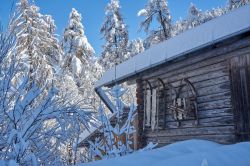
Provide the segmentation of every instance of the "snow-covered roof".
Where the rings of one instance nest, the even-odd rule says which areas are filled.
[[[149,49],[143,52],[116,66],[105,72],[99,81],[97,81],[95,87],[97,88],[108,85],[116,81],[120,81],[127,78],[144,71],[148,69],[159,65],[176,58],[184,55],[213,44],[239,34],[246,32],[250,30],[250,4],[240,8],[205,23],[176,36],[159,44],[153,46]]]

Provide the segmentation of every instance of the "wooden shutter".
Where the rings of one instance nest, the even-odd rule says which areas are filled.
[[[239,56],[238,56],[231,59],[230,61],[231,81],[232,99],[233,109],[235,120],[236,140],[237,142],[250,140],[250,54]]]

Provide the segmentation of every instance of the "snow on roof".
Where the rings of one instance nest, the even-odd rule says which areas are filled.
[[[79,164],[78,166],[136,166],[197,166],[250,166],[250,156],[249,158],[250,150],[250,142],[244,142],[236,144],[230,145],[223,145],[208,141],[202,140],[189,140],[187,141],[177,142],[164,147],[147,151],[135,152],[126,156],[113,158],[111,159],[92,162],[83,164]]]
[[[116,66],[105,72],[99,81],[96,82],[95,87],[97,88],[108,85],[116,81],[120,81],[124,79],[146,70],[150,68],[154,67],[181,56],[217,42],[221,41],[236,35],[246,32],[250,30],[250,4],[240,8],[205,23],[199,26],[189,30],[172,38],[161,43],[153,46],[149,49],[143,52]]]

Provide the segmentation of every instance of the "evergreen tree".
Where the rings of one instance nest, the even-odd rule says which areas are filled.
[[[71,13],[70,13],[68,25],[65,29],[62,44],[65,54],[63,59],[63,63],[62,67],[64,71],[63,73],[68,75],[68,77],[72,76],[75,83],[78,88],[79,93],[82,95],[85,104],[89,104],[94,107],[94,101],[96,100],[95,93],[93,87],[94,83],[99,77],[100,73],[103,69],[100,69],[93,56],[95,52],[93,48],[88,41],[85,35],[84,31],[84,27],[82,23],[82,18],[81,14],[79,14],[77,10],[73,8]]]
[[[144,16],[145,18],[145,20],[141,22],[141,23],[140,27],[144,29],[145,32],[149,32],[149,29],[151,24],[154,19],[155,18],[160,25],[158,30],[153,30],[148,38],[148,41],[146,42],[150,42],[149,46],[150,45],[160,42],[167,39],[171,37],[171,33],[172,29],[170,12],[167,4],[166,0],[149,0],[148,3],[145,8],[141,10],[138,12],[138,16]]]
[[[55,26],[51,17],[45,16],[39,13],[39,9],[34,3],[30,4],[28,0],[20,0],[15,11],[14,16],[10,24],[10,31],[15,34],[16,40],[15,47],[16,53],[21,64],[21,68],[25,71],[29,71],[30,80],[35,80],[39,84],[43,84],[42,79],[53,80],[53,68],[59,61],[61,52],[57,40],[54,36],[54,32]]]
[[[224,8],[218,7],[216,8],[214,8],[210,10],[205,11],[202,15],[200,20],[201,24],[211,20],[224,14],[225,14],[226,10]]]
[[[64,34],[62,43],[65,54],[63,67],[68,69],[75,74],[78,74],[75,72],[81,72],[81,68],[84,68],[84,66],[88,65],[89,60],[90,60],[95,52],[94,51],[94,50],[88,41],[86,35],[85,37],[84,27],[82,23],[82,18],[81,14],[79,14],[77,10],[73,8],[71,14],[70,12],[69,20],[68,24],[64,31]]]
[[[181,33],[182,33],[188,29],[188,22],[186,18],[185,20],[179,19],[181,20],[177,20],[175,24],[173,26],[172,32],[172,36],[175,36]]]
[[[56,69],[59,67],[62,58],[63,52],[63,51],[58,40],[56,34],[55,36],[56,30],[56,26],[54,20],[51,15],[44,15],[43,18],[45,21],[47,25],[47,31],[50,37],[46,40],[52,41],[51,42],[47,44],[52,44],[52,47],[48,47],[45,53],[48,55],[49,61],[55,70]]]
[[[104,40],[105,39],[106,43],[104,46],[104,51],[103,49],[101,60],[100,59],[102,66],[103,64],[104,69],[108,69],[117,64],[118,64],[122,62],[128,58],[127,48],[128,42],[128,34],[127,27],[124,22],[120,12],[120,8],[119,0],[111,0],[106,9],[105,15],[106,14],[104,22],[100,30],[100,31],[103,35]]]
[[[201,21],[200,23],[201,11],[192,3],[191,2],[188,12],[188,20],[187,18],[188,24],[188,28],[190,28],[194,27],[198,25],[200,25]]]
[[[142,39],[138,38],[140,39],[133,40],[129,43],[129,47],[128,47],[130,55],[130,57],[132,57],[144,51],[144,47]]]
[[[178,20],[174,26],[173,24],[173,28],[172,35],[175,36],[189,29],[193,28],[202,24],[213,19],[222,15],[225,14],[226,10],[225,9],[220,7],[214,8],[210,10],[203,12],[196,7],[192,2],[191,4],[188,11],[188,15],[186,19],[182,20]]]
[[[178,35],[178,34],[183,32],[187,30],[197,26],[201,24],[202,24],[202,19],[203,13],[192,3],[191,3],[189,8],[188,11],[188,15],[186,19],[184,20],[178,20],[174,26],[173,27],[173,33],[172,31],[173,36]]]
[[[228,9],[230,10],[241,7],[242,6],[250,3],[250,0],[228,0]]]
[[[65,95],[59,95],[63,93],[61,89],[54,86],[55,84],[50,84],[50,79],[45,77],[42,84],[35,79],[31,81],[30,71],[25,69],[24,60],[22,56],[27,56],[14,47],[16,45],[20,47],[19,43],[16,43],[16,34],[11,32],[3,33],[0,28],[0,95],[0,123],[1,121],[0,130],[0,165],[64,165],[64,155],[62,157],[63,145],[73,138],[77,138],[82,131],[85,130],[93,119],[90,120],[92,113],[86,112],[84,106],[80,102],[78,96],[74,97],[77,93],[70,93],[73,95],[69,96],[69,90],[73,90],[71,84],[63,80],[59,80],[55,79],[55,83],[61,81],[62,86],[69,86],[64,88]],[[42,68],[38,68],[36,73],[40,73]],[[18,79],[15,77],[21,73],[22,73]],[[35,74],[33,78],[37,77]]]

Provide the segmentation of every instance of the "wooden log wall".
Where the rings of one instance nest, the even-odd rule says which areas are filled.
[[[212,47],[200,51],[195,53],[184,56],[181,59],[173,61],[156,68],[146,71],[144,75],[141,76],[141,80],[137,84],[137,85],[138,109],[139,124],[142,124],[143,116],[143,106],[144,102],[143,95],[147,86],[144,80],[149,80],[153,87],[157,86],[156,78],[161,78],[166,83],[171,83],[174,87],[178,88],[182,79],[187,78],[195,87],[197,94],[199,125],[195,126],[195,120],[191,118],[182,121],[180,126],[177,125],[177,121],[174,120],[170,112],[162,109],[165,102],[161,96],[159,103],[159,129],[154,131],[149,128],[139,132],[142,136],[140,141],[153,142],[158,142],[160,146],[183,140],[192,139],[204,139],[214,141],[220,143],[227,144],[236,142],[235,120],[233,110],[231,85],[230,76],[230,63],[232,58],[250,54],[250,34],[245,34],[237,38],[228,40],[222,43],[218,43]],[[161,127],[165,122],[166,128],[162,129]],[[162,118],[166,116],[166,120]],[[139,130],[142,126],[142,125],[139,126]],[[249,110],[247,114],[249,117]]]

